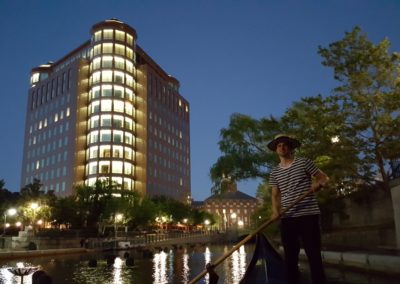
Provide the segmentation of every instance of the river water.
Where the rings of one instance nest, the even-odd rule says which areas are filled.
[[[52,278],[54,283],[61,283],[76,284],[85,283],[126,284],[130,283],[143,284],[151,283],[155,284],[178,283],[186,283],[202,271],[206,263],[217,259],[232,247],[227,245],[199,245],[193,246],[180,247],[176,249],[165,248],[149,257],[143,256],[142,252],[129,251],[130,255],[134,257],[135,264],[131,267],[126,265],[124,258],[124,250],[113,254],[116,258],[113,265],[108,265],[106,260],[111,253],[94,253],[78,255],[67,255],[52,257],[31,258],[24,261],[14,261],[0,262],[0,283],[9,284],[21,283],[20,277],[12,275],[7,269],[9,267],[26,266],[38,266],[49,274]],[[248,245],[242,247],[223,262],[220,266],[216,268],[216,273],[221,277],[218,283],[233,284],[238,283],[244,274],[253,252],[254,246]],[[400,280],[382,276],[378,277],[364,273],[349,272],[327,267],[326,271],[328,275],[329,283],[340,283],[359,284],[363,283],[374,284],[389,284],[400,283]],[[306,263],[300,263],[303,277],[303,283],[309,283],[309,275]],[[89,267],[88,263],[90,259],[97,259],[97,267]],[[31,276],[25,276],[23,284],[32,283]],[[198,283],[208,283],[208,275]]]

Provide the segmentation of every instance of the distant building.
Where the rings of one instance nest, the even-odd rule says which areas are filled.
[[[205,199],[203,204],[201,204],[201,208],[217,217],[217,225],[220,230],[226,230],[235,226],[242,227],[249,227],[252,225],[251,216],[255,211],[259,205],[259,203],[257,199],[237,190],[237,184],[228,180],[229,183],[224,193],[213,195],[206,199]]]
[[[45,191],[54,190],[57,195],[64,196],[72,194],[74,186],[83,184],[91,186],[99,179],[109,179],[124,189],[136,191],[144,195],[164,195],[186,202],[191,195],[190,176],[190,135],[189,102],[179,94],[179,81],[167,74],[136,42],[136,31],[128,25],[115,19],[111,19],[95,24],[90,31],[91,39],[87,41],[57,61],[48,63],[32,69],[28,97],[21,181],[21,187],[32,182],[34,178],[40,179]]]

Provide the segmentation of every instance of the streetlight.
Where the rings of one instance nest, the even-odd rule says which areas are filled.
[[[30,207],[33,211],[33,217],[32,222],[33,230],[33,234],[35,234],[35,223],[36,215],[36,211],[39,207],[38,203],[32,202],[34,203],[31,203]]]
[[[237,215],[234,211],[230,216],[232,221],[231,222],[231,226],[235,224],[236,222]]]
[[[4,213],[4,221],[3,234],[4,236],[6,232],[7,222],[6,224],[7,220],[7,215],[12,216],[16,214],[17,212],[18,211],[14,208],[11,208],[7,210]]]
[[[185,227],[185,231],[188,232],[189,231],[188,226],[187,222],[188,224],[188,219],[186,218],[184,218],[183,221]]]
[[[331,137],[331,142],[335,144],[336,143],[340,142],[340,140],[339,136],[336,135],[336,136]]]
[[[120,222],[123,218],[123,214],[119,214],[121,213],[117,214],[116,213],[114,222],[115,228],[114,226],[115,234],[115,238],[117,238],[117,222]]]

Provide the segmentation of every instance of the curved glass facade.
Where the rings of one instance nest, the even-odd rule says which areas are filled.
[[[128,28],[124,29],[121,24],[96,26],[92,31],[91,49],[90,53],[89,80],[87,142],[85,173],[85,184],[91,186],[99,179],[109,179],[124,189],[135,190],[136,125],[136,97],[135,90],[136,82],[135,55],[134,51],[136,35]]]

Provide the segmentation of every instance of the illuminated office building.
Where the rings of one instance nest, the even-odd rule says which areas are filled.
[[[35,179],[40,179],[45,191],[52,190],[59,196],[71,195],[75,186],[83,184],[91,186],[99,179],[109,179],[122,188],[137,191],[144,195],[164,195],[186,202],[190,196],[190,154],[189,103],[179,93],[179,81],[167,74],[136,42],[137,36],[133,28],[115,19],[111,19],[94,25],[91,30],[91,39],[81,45],[59,60],[32,69],[28,97],[21,182],[21,188]]]

